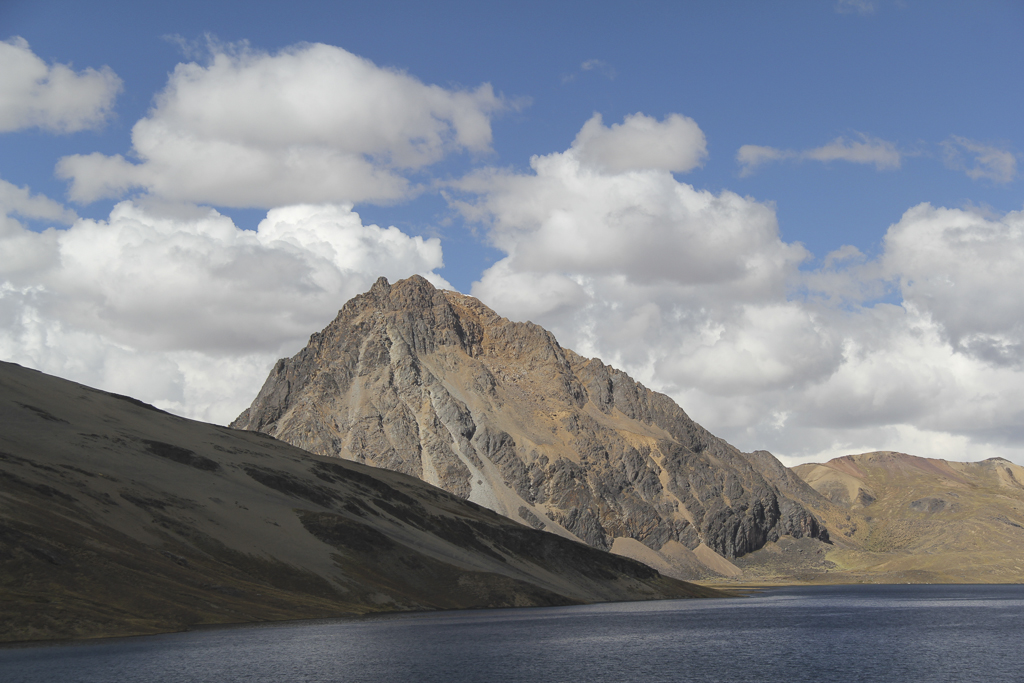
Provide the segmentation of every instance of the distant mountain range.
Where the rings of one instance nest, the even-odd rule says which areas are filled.
[[[384,611],[546,605],[717,595],[714,591],[665,577],[643,564],[530,528],[408,476],[306,452],[264,435],[196,422],[167,414],[132,398],[113,395],[7,363],[0,363],[0,641],[138,634],[183,629],[193,625],[353,615]]]

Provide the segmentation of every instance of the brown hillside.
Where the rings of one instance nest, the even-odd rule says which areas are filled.
[[[842,572],[849,580],[945,582],[1024,582],[1024,468],[997,457],[979,462],[960,463],[891,452],[875,452],[836,458],[824,464],[802,464],[793,470],[827,500],[846,511],[847,519],[831,525],[836,546],[825,555],[834,565],[831,572]]]

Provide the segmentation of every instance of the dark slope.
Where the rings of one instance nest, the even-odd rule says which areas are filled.
[[[659,575],[644,565],[521,525],[408,476],[311,454],[267,436],[187,420],[164,413],[133,399],[109,394],[7,363],[0,366],[0,641],[147,633],[185,628],[191,625],[332,616],[379,611],[568,604],[585,602],[702,596],[713,592]]]

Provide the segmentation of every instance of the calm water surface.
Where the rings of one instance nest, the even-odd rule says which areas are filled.
[[[576,607],[451,612],[243,627],[65,645],[0,649],[0,679],[7,683],[27,681],[94,682],[329,682],[577,682],[670,681],[761,682],[896,681],[900,683],[959,681],[979,683],[1024,681],[1024,586],[852,586],[773,589],[751,598],[623,603]]]

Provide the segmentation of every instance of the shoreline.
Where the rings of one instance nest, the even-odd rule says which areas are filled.
[[[369,621],[394,618],[398,619],[452,614],[461,612],[476,613],[487,611],[501,612],[510,611],[557,609],[603,605],[663,602],[667,600],[696,600],[746,598],[755,597],[771,590],[785,588],[836,588],[856,586],[872,587],[893,586],[947,586],[951,587],[1004,586],[1024,586],[1024,582],[980,583],[923,583],[869,582],[862,581],[841,583],[819,583],[797,582],[775,583],[747,582],[733,584],[718,582],[692,582],[722,592],[723,596],[719,598],[677,598],[661,600],[617,601],[586,603],[578,605],[548,605],[538,606],[373,612],[364,614],[347,613],[329,617],[197,624],[183,628],[149,633],[92,636],[46,640],[0,641],[0,650],[10,650],[77,645],[92,645],[117,641],[195,632],[280,627],[296,624],[304,624]]]

